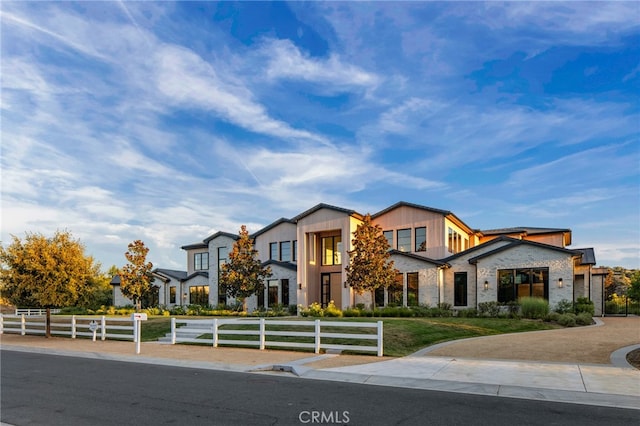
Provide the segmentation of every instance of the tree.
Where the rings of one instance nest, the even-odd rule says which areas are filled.
[[[120,269],[119,274],[121,283],[120,287],[123,295],[133,300],[137,312],[141,309],[141,302],[144,296],[151,291],[151,282],[153,278],[151,271],[153,267],[153,263],[145,261],[149,250],[141,240],[136,240],[128,245],[128,250],[125,254],[128,263]]]
[[[272,275],[270,267],[263,267],[259,259],[257,259],[258,251],[254,249],[253,244],[245,225],[242,225],[239,234],[239,238],[234,244],[231,252],[229,253],[228,262],[222,265],[219,284],[228,296],[234,298],[241,302],[246,310],[245,299],[264,290],[264,280],[269,278]]]
[[[0,247],[0,273],[2,294],[13,305],[27,307],[42,307],[47,309],[46,336],[50,338],[50,309],[74,305],[85,298],[90,290],[92,281],[99,273],[100,264],[94,263],[93,257],[84,255],[84,247],[78,240],[74,240],[69,232],[57,231],[53,237],[48,238],[38,233],[27,233],[24,241],[12,235],[12,243],[6,247]]]
[[[354,249],[349,252],[350,258],[350,264],[346,267],[347,273],[347,284],[359,294],[369,291],[372,296],[372,307],[375,307],[375,290],[381,287],[386,288],[395,283],[395,277],[398,272],[394,266],[394,262],[390,260],[389,244],[382,232],[381,227],[372,223],[371,215],[367,214],[363,219],[362,223],[357,226],[352,242]]]
[[[635,301],[640,302],[640,270],[635,270],[632,275],[630,279],[631,283],[628,290],[627,295],[629,298]]]

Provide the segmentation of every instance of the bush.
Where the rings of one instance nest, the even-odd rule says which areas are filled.
[[[555,312],[550,312],[549,314],[545,316],[544,321],[549,322],[553,321],[557,323],[561,315],[560,313],[553,311]]]
[[[309,307],[305,308],[301,306],[299,307],[299,311],[302,317],[321,317],[325,314],[320,304],[316,302],[313,302]]]
[[[490,317],[497,317],[500,312],[500,307],[497,301],[491,301],[489,302],[483,302],[478,304],[478,310],[479,316]]]
[[[581,297],[576,300],[576,302],[574,306],[574,310],[575,314],[585,313],[589,313],[591,315],[595,314],[594,313],[594,302],[585,297]]]
[[[297,305],[289,305],[288,308],[289,315],[294,316],[296,316],[298,312],[298,308]]]
[[[343,314],[341,310],[336,307],[333,300],[332,300],[324,310],[324,316],[327,317],[342,317]]]
[[[525,318],[534,319],[543,319],[548,315],[549,311],[549,306],[548,301],[542,298],[534,297],[524,297],[519,300],[521,307],[522,316]]]
[[[478,311],[474,308],[471,308],[467,309],[457,310],[457,316],[463,318],[473,318],[478,316]]]
[[[560,314],[563,314],[573,312],[574,307],[573,306],[573,302],[570,301],[566,299],[563,299],[557,303],[554,308],[554,311]]]
[[[343,316],[346,317],[358,317],[362,316],[362,311],[356,307],[357,308],[348,308],[343,311]]]
[[[519,318],[520,312],[521,307],[518,301],[513,300],[511,301],[510,301],[506,304],[509,315],[512,318]]]
[[[576,315],[576,323],[579,325],[585,326],[593,324],[592,314],[586,312],[582,312]]]
[[[567,313],[565,314],[561,314],[558,319],[557,322],[561,325],[567,327],[572,327],[576,326],[576,315],[571,313]]]

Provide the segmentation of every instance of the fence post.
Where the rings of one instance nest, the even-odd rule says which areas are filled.
[[[76,315],[72,315],[71,322],[71,338],[74,339],[76,338]]]
[[[23,313],[21,316],[21,335],[26,335],[26,325],[25,316]]]
[[[264,318],[260,318],[260,324],[259,322],[260,332],[260,350],[264,350],[265,348],[265,342],[266,338],[265,331],[265,320]]]
[[[320,320],[316,319],[315,322],[315,352],[316,354],[320,353],[320,343],[321,345],[320,338]]]
[[[101,318],[101,339],[103,342],[106,338],[106,317],[103,315]]]
[[[174,317],[172,318],[171,319],[171,344],[174,345],[175,345],[176,341],[176,318]]]
[[[213,347],[216,348],[218,347],[218,319],[215,319],[213,320],[212,331]]]
[[[3,314],[0,314],[0,335],[4,334],[3,333]]]
[[[138,326],[139,322],[137,320],[133,319],[132,318],[133,324],[133,342],[135,343],[137,342],[138,334]]]
[[[377,334],[377,356],[382,357],[383,355],[383,321],[378,321]]]

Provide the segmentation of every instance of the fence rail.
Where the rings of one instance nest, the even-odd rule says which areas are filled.
[[[15,315],[33,315],[38,316],[45,315],[46,313],[46,309],[38,308],[16,308],[15,311]],[[50,313],[52,314],[56,314],[60,313],[60,309],[51,309]]]
[[[287,347],[313,349],[315,353],[319,353],[321,349],[344,350],[374,352],[379,356],[383,356],[383,322],[355,322],[323,321],[318,320],[310,321],[297,321],[254,319],[239,319],[186,320],[171,318],[171,343],[207,343],[215,347],[219,345],[250,346],[257,346],[261,351],[268,347]],[[346,332],[345,328],[350,329],[356,328],[358,332]],[[373,344],[364,344],[368,342]]]
[[[74,315],[70,317],[62,317],[58,316],[52,317],[50,325],[51,335],[68,336],[72,338],[83,337],[93,337],[93,329],[95,328],[97,338],[101,340],[112,339],[135,341],[135,322],[130,318],[115,318],[103,316],[78,316]],[[42,315],[38,316],[34,315],[20,314],[22,315],[0,315],[0,334],[9,333],[25,335],[29,334],[44,335],[46,331],[46,316]]]

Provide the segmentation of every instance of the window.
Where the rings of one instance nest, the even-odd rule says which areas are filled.
[[[403,274],[399,272],[396,276],[395,283],[388,287],[388,304],[390,305],[403,306]]]
[[[269,260],[278,260],[278,244],[275,242],[269,244],[270,254]]]
[[[189,297],[190,304],[194,304],[198,305],[205,306],[209,304],[209,286],[189,286],[190,294],[190,299]]]
[[[297,251],[298,247],[297,240],[294,240],[293,243],[292,260],[294,262],[298,261],[297,260]]]
[[[389,248],[392,249],[394,249],[393,238],[393,232],[392,230],[388,230],[383,232],[384,237],[386,238],[389,244]]]
[[[284,242],[280,242],[280,260],[284,262],[288,262],[291,261],[291,243],[290,241],[286,241]]]
[[[169,290],[169,303],[174,304],[176,303],[176,287],[170,287]]]
[[[458,272],[454,274],[454,306],[467,306],[467,272]]]
[[[375,302],[375,306],[380,307],[384,306],[384,287],[380,286],[381,287],[376,288],[374,294]]]
[[[402,229],[397,231],[397,238],[398,250],[402,252],[411,252],[411,229]]]
[[[415,251],[418,252],[426,251],[426,227],[417,227],[419,228],[415,228]]]
[[[407,273],[407,306],[419,306],[418,290],[419,291],[418,279],[418,275],[417,271],[412,273]]]
[[[278,280],[268,280],[268,306],[271,307],[278,304]]]
[[[286,308],[289,304],[289,280],[287,279],[282,279],[281,282],[282,306],[283,304]]]
[[[206,253],[198,253],[194,254],[194,270],[208,270],[209,268],[209,254],[205,252]]]
[[[460,253],[463,249],[463,236],[459,233],[450,227],[448,229],[448,241],[447,245],[449,253]],[[466,250],[468,247],[468,240],[464,240],[464,246]]]
[[[218,283],[219,283],[222,266],[226,263],[228,255],[228,247],[218,247],[217,252],[218,250]],[[217,303],[221,305],[226,304],[227,297],[225,292],[222,287],[223,286],[218,285],[218,297]]]
[[[549,287],[548,289],[549,275],[548,268],[529,268],[525,269],[520,269],[498,270],[498,302],[504,303],[528,296],[548,299]]]
[[[322,265],[341,265],[341,251],[342,247],[341,236],[333,236],[331,237],[326,237],[322,238]]]

